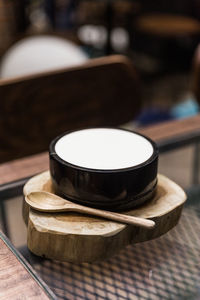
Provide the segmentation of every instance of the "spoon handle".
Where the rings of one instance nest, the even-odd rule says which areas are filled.
[[[108,211],[101,210],[83,206],[81,205],[75,204],[70,207],[70,210],[73,211],[81,213],[83,213],[98,216],[115,221],[122,223],[129,224],[142,227],[149,229],[151,229],[155,226],[155,222],[153,220],[149,220],[144,218],[136,217],[124,214],[117,213]]]

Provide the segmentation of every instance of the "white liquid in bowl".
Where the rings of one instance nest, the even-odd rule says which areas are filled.
[[[153,155],[153,146],[147,139],[135,133],[118,129],[100,128],[94,128],[92,129],[86,129],[70,133],[60,138],[55,145],[55,152],[60,158],[69,163],[74,165],[86,168],[104,170],[112,170],[133,167],[145,162]]]

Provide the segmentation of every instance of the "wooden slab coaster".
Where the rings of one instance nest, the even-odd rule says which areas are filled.
[[[48,258],[63,261],[69,261],[77,263],[84,262],[91,262],[101,260],[111,256],[130,243],[136,243],[150,240],[158,237],[165,233],[176,225],[179,219],[183,205],[186,200],[186,196],[183,190],[179,186],[163,175],[158,175],[158,183],[156,195],[152,200],[145,204],[126,213],[132,215],[152,219],[156,222],[156,227],[150,230],[133,226],[126,225],[96,217],[73,213],[43,213],[30,209],[24,200],[23,211],[23,216],[25,221],[28,226],[28,247],[34,254]],[[49,170],[30,179],[24,187],[24,196],[34,191],[44,191],[53,192]]]

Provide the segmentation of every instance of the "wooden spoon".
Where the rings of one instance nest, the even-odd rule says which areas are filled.
[[[72,211],[87,214],[93,215],[101,217],[122,223],[129,224],[142,227],[149,229],[153,228],[155,226],[155,222],[151,220],[146,219],[132,216],[123,214],[116,213],[98,209],[96,209],[74,203],[68,200],[67,200],[48,192],[40,191],[38,192],[33,192],[29,194],[25,197],[25,201],[33,208],[36,210],[46,212],[61,212]]]

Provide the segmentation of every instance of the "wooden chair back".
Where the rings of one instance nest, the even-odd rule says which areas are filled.
[[[134,118],[140,107],[140,99],[137,76],[134,68],[131,62],[126,58],[122,56],[111,56],[103,58],[94,59],[81,66],[75,67],[24,77],[0,81],[0,162],[6,161],[41,152],[47,150],[50,142],[53,138],[65,131],[76,129],[83,127],[102,126],[117,126]]]

